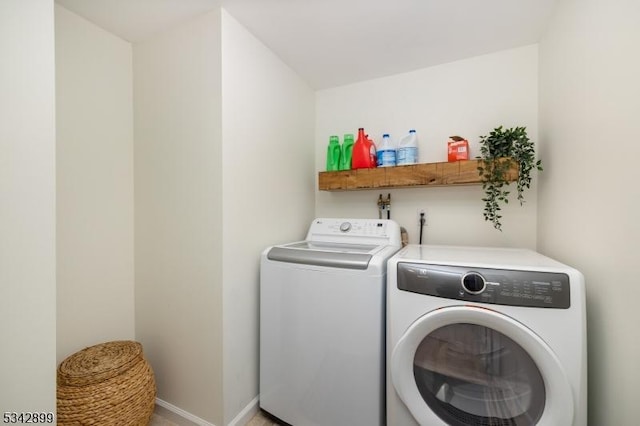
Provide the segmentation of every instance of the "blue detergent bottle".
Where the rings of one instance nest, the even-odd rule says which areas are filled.
[[[392,142],[389,134],[383,134],[382,141],[377,151],[377,167],[383,167],[396,166],[396,150]]]

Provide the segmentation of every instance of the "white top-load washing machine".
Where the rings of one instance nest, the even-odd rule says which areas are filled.
[[[371,426],[384,424],[385,322],[386,262],[401,246],[400,229],[397,223],[389,220],[349,219],[315,219],[310,226],[306,240],[268,248],[262,253],[260,277],[260,408],[287,423],[298,426]]]
[[[493,425],[586,426],[587,364],[584,278],[580,272],[533,251],[518,249],[409,245],[388,261],[388,336],[387,421],[392,426],[422,425],[437,426]]]

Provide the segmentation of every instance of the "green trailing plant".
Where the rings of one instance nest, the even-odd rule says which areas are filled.
[[[481,160],[478,164],[478,171],[480,175],[485,196],[482,200],[485,204],[484,211],[484,217],[486,221],[490,221],[496,229],[502,230],[501,203],[508,204],[510,191],[508,190],[509,180],[509,170],[516,164],[518,168],[518,176],[516,182],[517,198],[521,206],[524,202],[524,191],[530,187],[531,181],[531,173],[533,169],[543,170],[541,160],[536,161],[534,143],[529,139],[525,127],[518,127],[505,129],[501,126],[494,129],[489,135],[480,137],[481,154],[477,159]]]

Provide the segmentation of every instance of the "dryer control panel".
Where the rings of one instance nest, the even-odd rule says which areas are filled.
[[[416,293],[471,302],[516,306],[566,309],[570,307],[570,288],[568,275],[562,273],[478,268],[403,262],[399,262],[397,266],[397,285],[399,289]]]

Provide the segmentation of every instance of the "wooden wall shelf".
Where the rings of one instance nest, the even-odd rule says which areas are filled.
[[[328,172],[319,172],[319,190],[324,191],[365,190],[367,189],[420,187],[481,184],[479,173],[477,169],[479,160],[467,160],[465,161],[430,163],[424,163],[392,167]],[[518,174],[517,164],[509,170],[509,181],[516,181]]]

